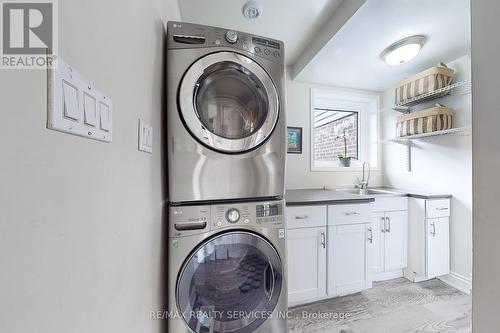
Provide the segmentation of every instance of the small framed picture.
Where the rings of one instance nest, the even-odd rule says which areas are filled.
[[[287,127],[287,152],[289,153],[298,154],[302,154],[302,128],[300,127]]]

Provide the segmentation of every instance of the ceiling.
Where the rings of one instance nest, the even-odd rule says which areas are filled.
[[[470,0],[368,0],[336,34],[294,78],[300,81],[378,91],[383,91],[393,86],[400,80],[441,61],[446,62],[467,54],[470,47]],[[427,41],[419,55],[408,63],[398,66],[389,66],[379,58],[381,53],[387,46],[398,40],[411,35],[426,35]]]
[[[261,7],[261,15],[257,19],[251,20],[245,18],[242,13],[243,5],[248,1],[244,0],[179,0],[179,4],[181,15],[183,21],[238,30],[280,40],[285,43],[285,56],[287,65],[294,64],[299,56],[304,50],[312,39],[319,33],[323,26],[331,17],[343,0],[257,0]]]

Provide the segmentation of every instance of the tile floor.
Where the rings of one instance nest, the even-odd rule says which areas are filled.
[[[387,281],[374,283],[374,288],[356,294],[299,306],[292,308],[293,318],[289,320],[289,333],[395,333],[418,332],[439,332],[462,333],[471,332],[471,315],[472,307],[471,296],[463,293],[437,279],[418,283],[412,283],[405,279],[401,278]]]

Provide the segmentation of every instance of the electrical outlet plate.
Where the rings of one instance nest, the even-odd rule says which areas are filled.
[[[147,152],[148,153],[152,153],[153,131],[152,126],[147,123],[143,120],[139,118],[138,137],[138,149],[141,151]]]

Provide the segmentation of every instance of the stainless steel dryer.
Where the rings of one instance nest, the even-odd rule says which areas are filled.
[[[287,333],[287,300],[285,248],[285,229],[283,213],[284,205],[283,201],[272,201],[232,204],[185,206],[171,206],[169,210],[169,235],[168,255],[169,259],[168,272],[169,315],[168,332],[173,333],[248,333],[252,332],[269,333]]]
[[[167,37],[167,121],[169,184],[169,201],[173,203],[187,203],[195,201],[259,198],[281,198],[284,194],[284,177],[286,150],[285,87],[284,47],[282,42],[241,32],[180,22],[169,22]]]

